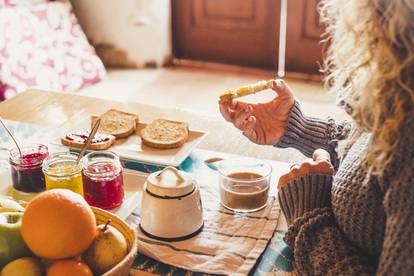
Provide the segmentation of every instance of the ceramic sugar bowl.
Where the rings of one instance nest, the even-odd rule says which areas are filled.
[[[192,177],[188,174],[173,167],[167,167],[161,171],[155,172],[148,177],[144,187],[141,209],[141,219],[140,228],[148,237],[169,241],[173,241],[182,240],[193,237],[200,232],[203,226],[202,206],[199,187]]]

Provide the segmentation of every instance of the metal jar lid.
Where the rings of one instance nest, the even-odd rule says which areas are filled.
[[[149,193],[156,196],[161,197],[169,198],[182,197],[191,193],[194,189],[195,185],[194,181],[191,176],[184,172],[180,171],[173,167],[167,167],[162,170],[154,173],[148,176],[147,180],[147,184],[146,188]]]

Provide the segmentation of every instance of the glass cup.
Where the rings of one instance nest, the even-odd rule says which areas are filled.
[[[46,188],[47,190],[59,188],[64,189],[68,189],[83,196],[83,188],[81,172],[82,168],[81,165],[76,162],[78,155],[73,153],[65,152],[51,154],[44,162],[43,165],[43,171],[45,175]]]
[[[82,159],[82,173],[84,192],[84,196],[89,205],[109,210],[113,209],[121,205],[124,197],[124,193],[122,169],[118,155],[108,151],[98,151],[96,152],[92,152],[86,155]]]
[[[251,158],[239,158],[220,161],[218,166],[219,176],[219,184],[221,203],[225,208],[238,212],[255,212],[267,206],[272,169],[271,165],[264,161]]]
[[[21,157],[17,148],[10,151],[9,160],[11,168],[12,182],[14,189],[20,192],[27,193],[36,193],[41,192],[45,190],[45,179],[44,175],[42,171],[42,165],[43,161],[48,155],[48,149],[45,145],[39,144],[34,145],[29,145],[21,147]]]

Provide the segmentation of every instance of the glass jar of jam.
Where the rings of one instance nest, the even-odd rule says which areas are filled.
[[[58,188],[64,189],[68,189],[81,195],[83,195],[83,186],[81,172],[82,168],[81,164],[76,162],[78,155],[67,152],[62,152],[51,154],[44,162],[43,167],[43,171],[45,175],[46,189],[48,190]]]
[[[108,151],[98,151],[96,152],[92,152],[83,157],[82,162],[82,173],[84,192],[84,196],[89,205],[109,210],[113,209],[121,205],[124,197],[124,193],[122,169],[118,155]]]
[[[21,155],[17,148],[10,151],[9,161],[11,168],[12,182],[14,189],[20,192],[29,193],[36,193],[41,192],[45,190],[45,179],[44,175],[42,171],[42,165],[43,161],[48,155],[48,148],[44,145],[33,145],[25,146],[21,148]]]

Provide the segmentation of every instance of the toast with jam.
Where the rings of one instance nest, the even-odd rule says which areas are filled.
[[[100,116],[101,120],[98,132],[115,136],[116,139],[125,138],[135,133],[139,120],[138,115],[114,109],[110,109],[104,113]],[[97,120],[98,116],[92,116],[91,123],[91,128]]]
[[[143,144],[150,147],[158,149],[168,149],[177,148],[181,146],[188,140],[189,132],[187,123],[174,121],[163,119],[156,119],[150,124],[141,130],[141,139]]]
[[[89,136],[89,132],[84,132],[80,133],[71,133],[61,137],[61,143],[66,146],[73,148],[82,148],[86,142]],[[95,150],[104,150],[109,148],[115,141],[115,136],[109,134],[97,133],[92,140],[91,144],[89,145],[88,149]]]

